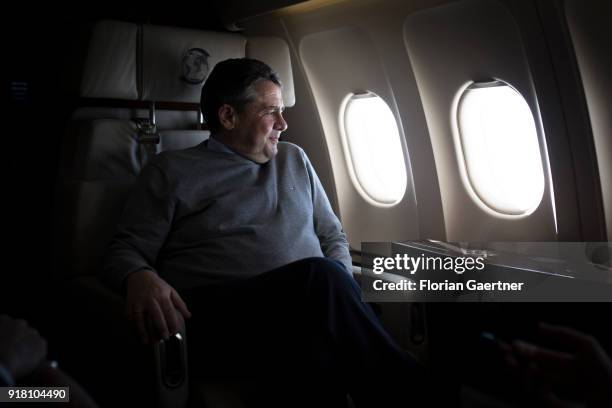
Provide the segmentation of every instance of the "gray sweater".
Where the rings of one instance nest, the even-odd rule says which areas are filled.
[[[152,268],[172,286],[179,290],[216,282],[250,277],[304,258],[325,256],[338,260],[351,270],[351,261],[346,238],[315,172],[304,151],[291,143],[279,142],[277,156],[265,164],[258,164],[236,153],[214,138],[190,149],[161,153],[153,159],[143,171],[126,205],[115,236],[108,247],[101,279],[120,292],[124,279],[131,273],[144,268]]]

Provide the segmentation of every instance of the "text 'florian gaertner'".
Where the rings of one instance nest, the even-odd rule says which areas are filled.
[[[460,275],[467,271],[481,271],[485,268],[484,257],[437,257],[421,255],[417,257],[412,257],[406,254],[397,254],[392,257],[374,257],[373,262],[373,273],[379,275],[386,272],[407,273],[414,275],[419,271],[451,271]],[[479,282],[475,279],[471,279],[464,282],[456,282],[447,280],[441,281],[434,281],[427,279],[414,280],[404,279],[392,282],[387,282],[380,279],[373,282],[373,290],[378,291],[465,291],[519,291],[523,289],[524,282]]]

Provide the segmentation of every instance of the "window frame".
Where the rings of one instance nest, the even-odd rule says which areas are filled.
[[[481,80],[470,81],[463,85],[456,94],[451,113],[451,121],[453,125],[454,143],[461,174],[464,185],[470,196],[479,207],[488,213],[499,218],[514,219],[518,219],[527,217],[535,212],[542,204],[549,188],[550,176],[548,168],[546,155],[547,150],[545,144],[543,132],[537,117],[524,95],[508,82],[497,78],[489,78]],[[534,127],[538,150],[539,163],[542,174],[542,189],[536,204],[524,211],[520,212],[505,212],[491,203],[491,199],[483,197],[482,190],[478,189],[473,177],[470,173],[465,152],[466,148],[461,130],[460,120],[461,105],[469,91],[477,89],[496,87],[497,86],[506,86],[520,96],[529,110]]]
[[[399,121],[390,106],[384,99],[374,92],[368,90],[351,92],[344,97],[339,110],[338,122],[345,159],[349,174],[353,185],[360,195],[370,204],[377,207],[382,207],[386,208],[393,207],[401,203],[405,196],[408,188],[408,172],[406,159],[407,154],[404,142],[402,140],[402,134]],[[355,160],[352,153],[350,139],[347,127],[347,118],[350,102],[362,98],[378,98],[390,112],[394,120],[394,125],[397,131],[398,142],[401,154],[401,161],[403,173],[401,192],[398,198],[391,202],[383,202],[379,201],[370,194],[359,178]]]

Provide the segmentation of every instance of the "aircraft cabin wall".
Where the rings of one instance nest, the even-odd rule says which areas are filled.
[[[591,126],[594,138],[606,223],[607,236],[612,238],[612,111],[609,106],[608,98],[612,93],[612,79],[610,75],[612,71],[612,27],[609,22],[612,17],[612,2],[588,2],[573,0],[566,0],[565,5],[565,12],[586,99]]]
[[[572,150],[578,138],[565,128],[564,109],[566,109],[556,87],[552,62],[547,59],[546,45],[537,17],[536,4],[509,1],[386,1],[314,2],[314,5],[296,5],[270,15],[242,22],[248,35],[276,35],[286,39],[291,48],[297,106],[285,113],[289,126],[285,139],[305,147],[340,216],[352,248],[359,249],[362,241],[442,239],[447,241],[557,241],[599,240],[606,234],[590,233],[597,228],[598,212],[593,210],[602,197],[595,194],[597,189],[585,190],[577,164],[586,168],[592,158]],[[358,133],[348,121],[348,105],[363,98],[375,99],[390,112],[400,140],[393,144],[382,135],[383,122],[361,120],[361,127],[372,128]],[[405,164],[405,178],[400,173],[398,185],[405,186],[400,199],[392,187],[388,195],[367,187],[365,177],[359,175],[368,172],[379,175],[379,183],[393,184],[388,179],[395,163],[386,163],[382,168],[367,162],[383,156],[390,162],[398,160],[398,155],[385,152],[379,145],[388,142],[391,151],[400,151],[399,159]],[[529,137],[509,138],[500,142],[487,137],[486,132],[510,135],[516,122],[528,127],[525,132]],[[494,117],[482,127],[471,127],[476,117]],[[486,94],[504,94],[493,104]],[[582,174],[591,184],[595,178],[588,170]],[[481,109],[470,115],[470,109]]]

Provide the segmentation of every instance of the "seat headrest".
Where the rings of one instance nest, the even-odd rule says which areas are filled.
[[[268,64],[278,73],[283,85],[284,105],[294,106],[295,98],[289,48],[283,39],[272,37],[259,37],[247,38],[239,34],[206,31],[151,25],[140,26],[136,24],[116,21],[101,21],[94,26],[80,89],[80,97],[104,98],[166,102],[199,103],[202,86],[208,74],[217,63],[225,59],[246,57],[258,59]]]
[[[80,86],[80,96],[92,98],[106,98],[130,100],[137,100],[139,96],[137,84],[137,48],[138,26],[134,24],[116,21],[100,21],[94,26],[87,53],[83,75]]]
[[[206,78],[216,63],[229,58],[243,58],[245,54],[246,39],[240,35],[205,31],[200,31],[168,27],[145,25],[143,29],[143,90],[142,99],[158,101],[199,103],[200,99],[201,89]]]

